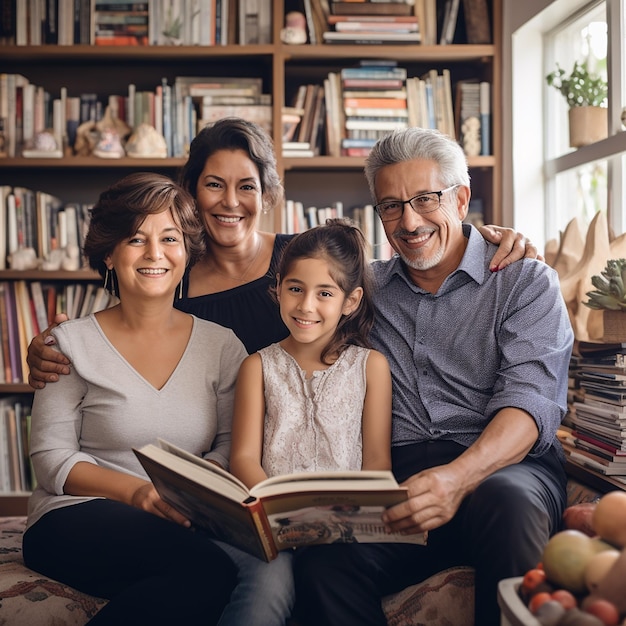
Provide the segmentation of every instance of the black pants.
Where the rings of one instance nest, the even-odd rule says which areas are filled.
[[[463,502],[455,517],[445,525],[429,533],[427,547],[404,544],[339,544],[312,547],[297,551],[294,562],[298,619],[309,626],[387,626],[381,603],[382,597],[399,591],[453,565],[470,565],[476,569],[475,590],[475,626],[499,626],[500,614],[497,602],[497,585],[499,580],[522,575],[540,561],[543,549],[550,536],[559,529],[566,498],[566,477],[559,455],[553,450],[539,459],[526,458],[523,462],[500,470],[486,479]],[[393,468],[399,482],[424,469],[449,462],[458,456],[465,448],[450,442],[434,442],[397,447],[393,451]]]
[[[133,625],[216,624],[236,582],[236,568],[227,555],[203,535],[125,504],[105,499],[99,499],[51,511],[26,531],[23,540],[23,553],[26,566],[91,595],[109,599],[109,603],[91,620],[89,624]]]

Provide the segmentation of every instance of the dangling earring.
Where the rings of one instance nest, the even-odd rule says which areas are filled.
[[[178,298],[179,300],[183,298],[183,278],[181,278],[181,280],[179,284],[179,289]]]
[[[109,291],[112,296],[116,297],[115,284],[114,278],[115,274],[114,275],[114,270],[109,270],[107,267],[104,282],[104,289]],[[108,285],[109,282],[110,277],[110,289]]]

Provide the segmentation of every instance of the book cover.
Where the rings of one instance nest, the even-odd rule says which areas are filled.
[[[346,32],[328,31],[323,33],[323,40],[327,43],[347,43],[359,45],[402,44],[419,44],[421,40],[418,32],[374,32],[364,31]]]
[[[13,283],[5,283],[4,295],[5,297],[5,307],[7,319],[6,327],[8,332],[8,339],[10,371],[11,377],[6,379],[8,381],[16,383],[22,382],[22,368],[20,350],[20,343],[19,341],[20,331],[18,327],[18,316],[16,303],[14,294]]]
[[[41,332],[48,327],[49,322],[47,313],[47,309],[42,286],[41,281],[30,281],[30,291],[35,311],[38,327]]]
[[[309,545],[342,542],[398,542],[424,544],[424,534],[404,535],[387,533],[379,517],[385,508],[407,500],[407,489],[398,486],[391,472],[364,471],[360,472],[314,472],[272,477],[249,489],[233,475],[215,465],[160,439],[157,444],[150,444],[134,451],[162,498],[191,520],[217,537],[267,561],[274,559],[279,551]]]
[[[463,7],[467,38],[467,44],[491,44],[491,35],[490,18],[487,4],[487,0],[463,0]]]
[[[333,1],[330,5],[331,13],[335,15],[412,15],[412,5],[404,2],[383,2],[385,3],[369,2]]]
[[[9,334],[10,330],[8,326],[8,315],[7,311],[5,289],[8,288],[6,283],[0,281],[0,333],[2,357],[2,365],[3,369],[2,376],[2,381],[8,383],[13,382],[12,370],[9,343]]]
[[[343,97],[344,108],[371,108],[394,109],[406,109],[406,99],[397,98],[369,97],[365,98]]]
[[[491,155],[491,139],[490,135],[491,119],[491,97],[490,93],[491,89],[490,83],[486,81],[481,81],[479,89],[480,101],[481,138],[481,155]]]
[[[391,78],[386,79],[364,78],[345,78],[341,80],[342,87],[349,89],[379,89],[383,90],[392,89],[401,89],[404,85],[404,80]]]

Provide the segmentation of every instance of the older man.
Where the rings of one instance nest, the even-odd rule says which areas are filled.
[[[500,624],[496,593],[499,579],[520,575],[536,564],[550,535],[558,529],[566,498],[563,453],[555,434],[566,409],[567,377],[573,336],[555,272],[539,260],[525,259],[494,273],[488,269],[494,249],[473,227],[463,224],[471,194],[466,159],[458,143],[435,131],[412,127],[381,138],[368,157],[365,173],[387,236],[397,254],[390,261],[375,263],[377,320],[372,337],[374,345],[388,357],[393,377],[393,463],[395,475],[409,488],[409,500],[386,511],[385,520],[394,531],[429,532],[428,547],[397,544],[326,546],[303,550],[296,562],[297,594],[302,621],[310,625],[386,625],[380,599],[449,566],[466,563],[476,568],[476,626]]]

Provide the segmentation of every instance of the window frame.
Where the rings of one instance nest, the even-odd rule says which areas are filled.
[[[622,130],[621,117],[622,107],[626,105],[624,78],[626,72],[625,45],[626,28],[624,24],[626,0],[602,0],[606,7],[608,32],[607,67],[609,84],[608,115],[608,138],[551,159],[546,157],[545,130],[548,117],[545,79],[547,60],[544,37],[586,7],[599,4],[593,0],[527,0],[526,4],[503,2],[503,155],[503,223],[524,232],[543,250],[546,241],[559,237],[550,207],[557,203],[556,179],[559,174],[599,160],[608,160],[607,196],[607,215],[609,226],[616,235],[626,231],[625,201],[626,149],[626,132]],[[529,50],[536,50],[537,54],[529,54]],[[529,126],[535,130],[529,133]]]

